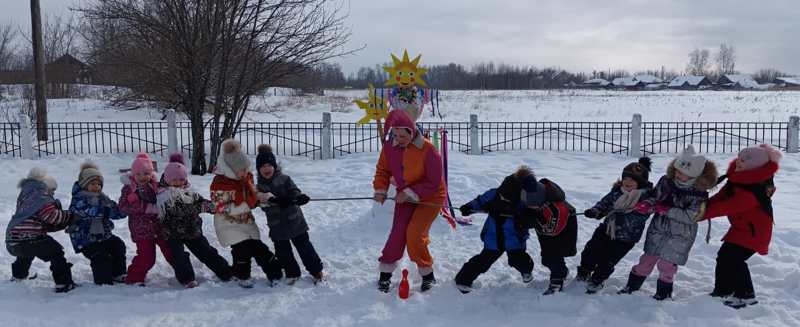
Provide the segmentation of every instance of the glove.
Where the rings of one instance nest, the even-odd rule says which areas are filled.
[[[474,213],[476,213],[475,212],[469,204],[465,204],[458,208],[462,216],[468,216]]]
[[[301,206],[307,204],[310,200],[310,199],[307,195],[303,194],[299,194],[295,199],[294,203],[297,205]]]
[[[652,213],[652,205],[651,205],[647,202],[640,202],[634,207],[634,211],[639,213],[642,214],[648,215]]]
[[[696,222],[702,221],[704,217],[705,213],[707,209],[707,201],[704,201],[700,203],[699,209],[697,215],[692,219]]]
[[[277,205],[282,209],[288,208],[292,203],[293,201],[294,200],[288,197],[280,197],[276,196],[269,199],[269,203]]]
[[[599,210],[595,208],[591,208],[584,211],[584,216],[588,218],[600,219],[603,217],[602,216]]]
[[[669,211],[670,207],[664,205],[658,204],[657,204],[655,208],[655,213],[659,214],[660,215],[667,215],[665,214]]]

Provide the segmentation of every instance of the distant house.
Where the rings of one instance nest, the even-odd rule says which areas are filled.
[[[765,89],[765,87],[759,84],[752,77],[748,75],[742,74],[727,74],[720,77],[717,82],[717,87],[724,89]]]
[[[582,83],[582,86],[588,88],[604,88],[608,87],[611,83],[608,81],[604,79],[597,78],[595,79],[591,79],[586,81]]]
[[[800,88],[800,77],[777,77],[773,82],[776,86],[780,87],[789,88]]]
[[[48,84],[91,84],[92,82],[89,66],[69,54],[66,54],[45,65],[45,70],[46,80]],[[26,71],[0,71],[0,84],[32,84],[34,81],[34,75],[32,71],[24,70]]]
[[[690,90],[695,90],[700,89],[709,88],[712,84],[710,80],[704,76],[690,75],[684,76],[678,76],[674,78],[670,82],[667,87],[671,89]]]
[[[612,80],[611,84],[616,88],[628,90],[642,90],[647,85],[644,82],[637,80],[633,77],[619,77]]]
[[[641,74],[639,75],[635,75],[633,78],[646,84],[646,85],[655,84],[661,84],[665,82],[661,79],[653,75],[645,74]]]

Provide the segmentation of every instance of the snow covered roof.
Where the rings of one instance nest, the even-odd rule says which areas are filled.
[[[582,83],[584,84],[602,86],[606,86],[610,84],[610,82],[604,79],[597,78],[595,79],[591,79],[584,82]]]
[[[745,88],[759,89],[763,87],[756,82],[751,76],[743,74],[727,74],[722,76],[719,81],[725,81],[726,78],[728,82],[723,84],[731,84],[736,85],[737,83],[740,87]]]
[[[796,85],[800,85],[800,77],[778,77],[777,79],[776,77],[776,82],[780,83]]]
[[[620,78],[615,78],[611,83],[616,86],[627,86],[625,87],[632,86],[636,86],[640,82],[633,77],[618,77]]]
[[[673,79],[668,85],[668,87],[678,87],[682,86],[687,83],[691,86],[698,86],[706,78],[705,76],[691,75],[687,75],[685,76],[678,76]]]
[[[663,83],[663,80],[653,75],[641,74],[643,75],[636,75],[635,74],[634,79],[645,83],[646,84]]]

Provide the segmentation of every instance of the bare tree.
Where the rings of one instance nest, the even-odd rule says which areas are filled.
[[[10,24],[0,25],[0,70],[9,70],[13,63],[17,48],[15,43],[16,35],[17,34],[14,30],[12,24],[8,23]]]
[[[696,48],[689,53],[689,63],[687,64],[686,73],[690,75],[706,75],[708,71],[709,59],[709,51],[705,49],[700,49]]]
[[[81,50],[79,39],[80,35],[76,18],[72,15],[66,16],[62,14],[53,14],[43,17],[42,24],[44,59],[46,63],[52,62],[65,54],[69,54],[74,56],[78,56]],[[33,44],[30,30],[21,30],[20,34],[29,44]],[[23,59],[25,69],[32,67],[34,57],[26,55]]]
[[[119,72],[117,84],[129,86],[140,99],[153,100],[165,107],[175,108],[186,114],[192,125],[192,174],[203,174],[214,164],[206,165],[205,132],[207,124],[211,124],[212,148],[211,156],[214,161],[221,139],[234,136],[249,106],[251,96],[269,86],[278,84],[287,77],[304,72],[324,60],[349,53],[341,49],[349,35],[338,7],[330,0],[92,0],[79,10],[87,21],[86,37],[92,50],[90,61],[101,67]],[[213,113],[210,121],[203,118],[207,108]]]
[[[766,69],[761,69],[756,72],[753,77],[756,81],[762,84],[770,83],[774,82],[776,78],[781,77],[787,76],[788,75],[776,69],[770,68],[764,68]]]
[[[727,74],[731,74],[735,73],[735,63],[736,59],[735,50],[733,46],[724,43],[720,45],[720,46],[717,54],[715,58],[717,69],[717,73],[721,76]]]

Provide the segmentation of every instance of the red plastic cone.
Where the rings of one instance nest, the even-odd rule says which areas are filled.
[[[408,270],[403,268],[402,273],[402,279],[399,285],[398,291],[400,299],[407,299],[409,296],[409,287],[408,274]]]

